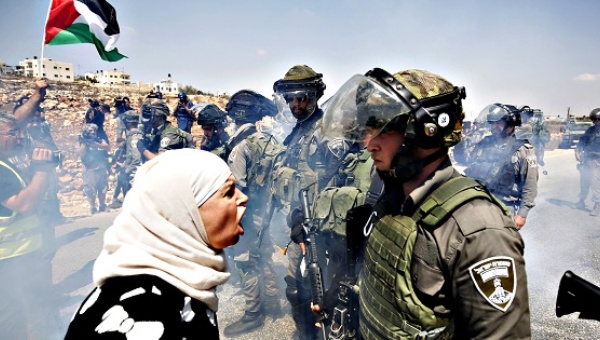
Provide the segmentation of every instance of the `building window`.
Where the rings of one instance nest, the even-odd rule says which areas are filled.
[[[66,67],[65,70],[68,71],[71,69],[68,67]]]
[[[56,66],[54,66],[54,69],[58,69],[58,67]]]
[[[71,78],[68,74],[66,77],[67,79],[71,79]]]

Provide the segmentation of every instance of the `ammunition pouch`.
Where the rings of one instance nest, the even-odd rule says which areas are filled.
[[[315,172],[308,168],[304,171],[301,171],[288,167],[283,166],[276,169],[273,173],[273,190],[275,196],[281,204],[289,206],[295,203],[299,202],[299,194],[301,190],[305,188],[309,189],[309,198],[314,195],[318,177]]]
[[[365,193],[358,189],[353,187],[343,187],[339,188],[331,187],[325,189],[318,194],[314,204],[313,217],[319,231],[330,231],[341,236],[346,236],[346,216],[348,211],[353,208],[364,203],[365,199]]]

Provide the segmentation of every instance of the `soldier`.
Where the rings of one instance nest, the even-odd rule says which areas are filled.
[[[590,112],[589,116],[594,125],[588,128],[578,143],[575,153],[576,158],[580,163],[580,185],[581,189],[578,201],[576,205],[578,209],[585,209],[585,201],[588,195],[591,186],[592,192],[592,199],[594,206],[589,215],[596,216],[600,215],[600,108],[596,108]]]
[[[213,104],[208,104],[198,111],[197,116],[197,123],[202,127],[204,134],[201,144],[201,149],[204,150],[213,152],[217,154],[222,158],[224,158],[223,154],[224,149],[217,150],[225,144],[229,140],[229,136],[225,130],[228,124],[226,119],[227,113],[222,110],[217,106]]]
[[[351,210],[347,217],[362,219],[367,240],[363,268],[359,277],[360,333],[364,339],[453,338],[530,338],[530,324],[526,275],[523,254],[524,245],[507,209],[478,183],[460,174],[452,165],[448,156],[448,148],[459,142],[463,117],[462,102],[466,95],[464,88],[456,87],[440,76],[421,70],[405,70],[392,75],[377,67],[366,74],[354,76],[332,97],[331,102],[346,101],[345,117],[355,117],[356,125],[365,126],[372,135],[367,144],[378,173],[385,183],[384,194],[372,212],[361,207]],[[366,99],[369,110],[352,110],[356,89],[367,86],[373,89],[372,94]],[[499,285],[507,292],[500,297],[493,296]]]
[[[245,303],[245,312],[241,319],[225,327],[223,334],[230,337],[239,335],[262,326],[264,322],[264,312],[275,317],[282,313],[278,298],[277,278],[274,271],[272,257],[274,248],[269,230],[264,228],[263,218],[270,220],[270,216],[265,216],[265,203],[269,194],[267,190],[273,160],[284,148],[272,136],[257,130],[256,123],[266,116],[274,116],[277,112],[275,104],[265,97],[251,90],[240,90],[233,95],[226,107],[226,111],[236,125],[236,130],[227,143],[225,148],[228,155],[228,163],[236,180],[236,185],[249,199],[242,222],[246,233],[233,248],[235,266],[241,274]]]
[[[492,193],[507,206],[514,208],[514,220],[518,230],[525,225],[528,213],[535,205],[534,201],[537,194],[538,168],[534,147],[525,139],[518,139],[515,135],[515,127],[520,126],[521,122],[519,111],[513,106],[496,103],[485,107],[480,115],[486,115],[487,122],[491,125],[492,135],[486,137],[476,145],[470,157],[470,164],[464,173],[482,182],[487,188]]]
[[[544,156],[546,145],[551,140],[551,135],[545,123],[542,110],[536,109],[532,109],[528,106],[524,106],[520,108],[523,122],[523,126],[527,125],[531,126],[532,133],[528,141],[533,145],[535,152],[538,164],[541,168],[545,165]]]
[[[106,194],[108,186],[108,155],[109,145],[107,140],[97,135],[98,127],[94,124],[85,124],[79,137],[79,145],[77,151],[85,168],[84,177],[84,192],[90,206],[90,213],[94,214],[99,211],[102,212],[106,210]],[[98,201],[98,206],[96,206],[96,197]]]
[[[277,203],[290,208],[290,212],[287,217],[287,222],[291,229],[291,238],[293,242],[288,249],[288,272],[285,279],[287,285],[286,296],[292,308],[292,314],[300,339],[309,339],[315,336],[315,319],[310,310],[311,293],[307,283],[307,278],[303,277],[300,266],[305,253],[304,244],[304,232],[302,226],[303,217],[300,207],[299,197],[301,189],[310,188],[313,195],[325,186],[332,174],[328,173],[328,161],[323,154],[327,147],[320,144],[319,137],[316,133],[323,115],[323,110],[319,109],[317,101],[324,94],[325,86],[322,80],[322,74],[315,72],[311,67],[304,65],[296,65],[289,70],[283,78],[274,83],[274,90],[275,94],[282,97],[288,105],[296,123],[291,132],[285,139],[283,143],[287,149],[281,161],[277,166],[273,174],[273,188]],[[333,147],[333,154],[337,153],[338,147]],[[338,167],[331,167],[335,172]],[[338,157],[344,156],[340,151]]]
[[[138,149],[146,160],[150,160],[157,156],[161,152],[168,150],[186,148],[193,148],[195,144],[195,140],[192,135],[176,127],[167,120],[169,113],[169,108],[161,99],[155,98],[148,98],[141,107],[142,114],[151,117],[151,124],[150,139],[146,138],[140,139],[137,144]]]
[[[123,113],[122,118],[126,128],[125,154],[124,171],[127,177],[128,186],[127,191],[132,187],[133,180],[138,168],[142,163],[143,159],[142,155],[138,149],[137,146],[139,140],[144,138],[142,131],[138,130],[139,116],[136,111],[130,110]]]

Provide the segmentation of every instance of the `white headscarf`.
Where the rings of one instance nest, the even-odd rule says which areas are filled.
[[[94,266],[93,275],[95,284],[101,286],[109,277],[148,274],[157,276],[173,285],[191,297],[201,301],[214,311],[218,310],[217,286],[226,282],[230,275],[226,270],[226,261],[222,251],[215,251],[209,247],[206,231],[198,209],[206,200],[220,188],[232,174],[225,162],[212,153],[194,149],[169,150],[138,168],[133,187],[126,195],[122,210],[105,233],[103,248]]]

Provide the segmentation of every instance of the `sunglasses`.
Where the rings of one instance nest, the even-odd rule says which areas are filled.
[[[289,103],[295,100],[296,100],[299,102],[304,102],[308,100],[308,95],[306,94],[286,94],[283,96],[287,104],[288,103]]]

